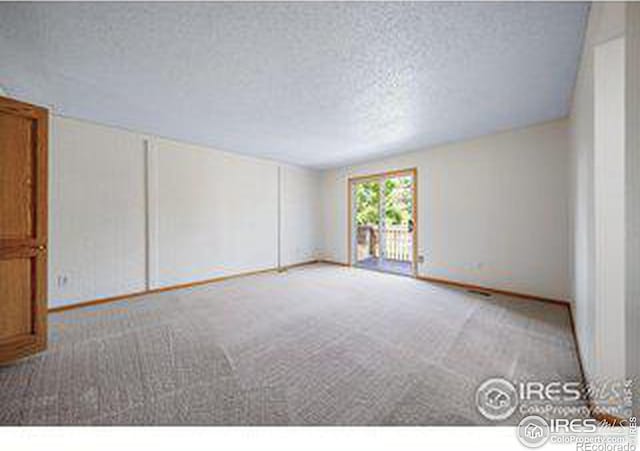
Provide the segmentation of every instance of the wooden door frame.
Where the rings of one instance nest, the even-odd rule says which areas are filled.
[[[417,277],[418,273],[418,188],[417,167],[405,169],[348,177],[347,186],[347,266],[354,266],[353,260],[352,239],[353,213],[352,209],[353,198],[352,200],[353,187],[355,184],[365,182],[369,180],[374,180],[396,176],[411,175],[413,180],[412,187],[412,213],[414,224],[412,235],[413,248],[412,251],[413,256],[412,261],[412,277]]]
[[[35,167],[34,171],[36,179],[33,185],[33,193],[35,201],[34,232],[34,237],[28,240],[20,239],[0,239],[0,254],[7,256],[35,258],[35,287],[31,304],[32,312],[32,332],[1,343],[4,349],[0,350],[0,362],[4,363],[39,352],[45,349],[47,344],[47,255],[48,233],[48,138],[49,118],[48,109],[6,97],[0,96],[0,111],[11,115],[24,117],[33,121],[35,141],[33,145]]]

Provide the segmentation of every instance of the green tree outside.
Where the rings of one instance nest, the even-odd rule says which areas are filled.
[[[412,213],[412,190],[411,183],[412,181],[410,176],[397,177],[384,179],[385,212],[386,222],[386,226],[398,226],[402,225],[407,226]],[[379,226],[379,217],[380,183],[376,181],[356,183],[356,221],[358,226],[369,225],[374,225]]]

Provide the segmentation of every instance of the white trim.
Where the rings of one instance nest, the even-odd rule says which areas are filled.
[[[158,181],[157,150],[154,138],[145,138],[145,180],[146,188],[145,190],[146,202],[146,283],[147,289],[159,288],[158,277],[158,266],[159,260],[158,253],[159,245],[158,240],[159,236],[158,231]]]

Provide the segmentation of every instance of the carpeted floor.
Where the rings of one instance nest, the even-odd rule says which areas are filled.
[[[413,264],[409,261],[404,261],[373,257],[369,257],[355,263],[355,266],[361,268],[403,275],[412,275],[413,271]]]
[[[476,387],[489,376],[543,380],[581,380],[567,307],[501,296],[488,298],[408,278],[352,268],[315,264],[279,274],[270,273],[50,315],[50,349],[43,354],[0,369],[0,424],[193,425],[428,425],[492,424],[477,412],[474,399]],[[517,422],[517,413],[508,422]]]

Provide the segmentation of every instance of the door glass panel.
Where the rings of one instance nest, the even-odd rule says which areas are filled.
[[[355,232],[356,242],[356,264],[377,259],[380,255],[379,229],[380,223],[380,183],[377,181],[360,182],[355,185],[355,222],[356,228]]]
[[[412,242],[413,220],[412,216],[413,210],[412,176],[397,176],[385,179],[384,186],[385,219],[383,228],[384,258],[390,260],[400,262],[411,262],[413,257],[412,246]]]

